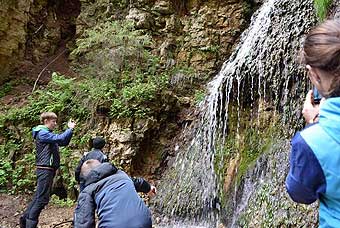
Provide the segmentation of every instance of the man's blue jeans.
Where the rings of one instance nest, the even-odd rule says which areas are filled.
[[[53,179],[55,175],[55,171],[46,169],[37,169],[36,173],[37,175],[37,186],[36,191],[32,200],[22,217],[26,218],[26,228],[35,228],[37,225],[39,216],[42,210],[48,203],[50,198],[50,194],[53,182]]]

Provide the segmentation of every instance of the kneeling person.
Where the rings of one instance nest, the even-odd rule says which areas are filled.
[[[151,187],[144,179],[143,189],[137,189],[130,177],[124,172],[120,170],[117,171],[115,167],[109,163],[101,163],[97,160],[91,159],[83,163],[81,170],[81,174],[84,178],[85,182],[85,188],[79,196],[77,206],[75,210],[74,221],[74,227],[77,228],[95,227],[95,210],[97,210],[99,222],[98,227],[123,228],[152,228],[152,223],[150,211],[145,204],[136,191],[144,190],[142,191],[146,193],[152,191]]]

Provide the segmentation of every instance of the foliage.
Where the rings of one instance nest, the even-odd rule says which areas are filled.
[[[150,65],[140,65],[143,64],[148,64],[151,54],[144,47],[151,44],[151,41],[149,37],[134,29],[133,23],[129,22],[119,22],[115,21],[111,22],[100,23],[93,28],[85,31],[82,37],[77,40],[76,44],[77,48],[72,51],[71,56],[76,59],[82,64],[81,68],[83,73],[100,79],[110,79],[116,83],[120,82],[119,77],[122,71],[128,71],[136,69],[140,69],[144,66],[146,67]]]
[[[20,150],[21,144],[14,141],[15,140],[10,140],[6,143],[0,146],[0,156],[4,159],[1,159],[0,164],[0,185],[1,189],[11,189],[11,193],[21,189],[28,189],[32,188],[34,183],[35,178],[34,169],[35,171],[34,164],[35,164],[34,159],[34,153],[25,154],[23,158],[18,160],[14,165],[13,161],[7,156],[11,153],[14,153]]]
[[[0,98],[4,97],[7,93],[11,91],[13,86],[12,85],[9,81],[8,83],[6,83],[0,87]]]
[[[39,115],[45,111],[51,111],[62,115],[60,116],[67,115],[75,119],[83,119],[89,116],[90,111],[87,107],[85,102],[89,99],[86,93],[81,94],[77,86],[74,86],[74,79],[69,79],[55,73],[52,76],[52,80],[44,90],[37,90],[29,97],[28,104],[23,107],[10,109],[8,112],[0,115],[0,128],[4,128],[6,124],[8,125],[21,123],[27,126],[31,126],[39,123]]]
[[[52,79],[46,87],[35,91],[28,99],[27,104],[20,107],[11,107],[0,114],[0,153],[4,159],[0,163],[0,186],[14,192],[19,192],[23,190],[33,190],[35,181],[34,164],[35,156],[31,134],[31,128],[39,123],[39,115],[45,111],[54,111],[58,116],[59,124],[57,132],[62,132],[66,122],[70,117],[78,122],[70,146],[61,149],[61,171],[63,183],[70,192],[76,184],[73,175],[73,171],[79,159],[71,151],[87,147],[87,142],[90,136],[86,134],[92,126],[87,125],[99,106],[103,106],[110,110],[108,114],[113,118],[155,118],[162,110],[166,103],[170,93],[169,78],[179,72],[183,75],[187,72],[179,66],[169,67],[163,66],[157,56],[150,52],[152,41],[150,37],[135,30],[133,24],[121,21],[109,22],[104,21],[89,29],[76,41],[76,48],[72,51],[73,65],[81,78],[75,79],[56,73],[52,73]]]
[[[98,79],[102,80],[103,86],[96,88],[101,88],[101,91],[95,91],[101,94],[98,99],[105,103],[110,102],[110,113],[111,117],[120,118],[129,118],[133,117],[140,118],[146,118],[153,115],[150,105],[159,98],[162,98],[162,93],[167,89],[169,78],[174,69],[162,69],[159,58],[151,53],[148,47],[152,44],[151,38],[135,29],[132,22],[115,21],[113,22],[106,22],[97,24],[93,29],[86,30],[82,37],[77,40],[76,47],[71,54],[73,59],[80,63],[75,67],[80,73],[86,77],[86,82],[94,80],[98,85]]]
[[[0,191],[4,191],[2,189],[7,187],[9,181],[11,176],[12,170],[12,168],[11,161],[7,159],[1,159],[0,162]]]
[[[52,195],[50,201],[51,203],[60,207],[72,207],[75,203],[72,199],[66,198],[68,199],[58,199],[60,198],[55,195]]]
[[[194,95],[195,104],[197,105],[204,100],[205,96],[206,96],[205,91],[201,90],[196,90],[195,94]]]
[[[60,149],[61,159],[61,165],[60,169],[62,176],[64,186],[66,186],[66,190],[71,191],[76,185],[77,187],[77,183],[75,180],[73,175],[75,168],[78,164],[79,158],[73,156],[72,154],[72,150],[68,147],[64,147]],[[78,142],[77,138],[72,140],[76,142],[77,143]]]
[[[314,0],[314,4],[317,14],[317,15],[322,22],[325,18],[326,18],[328,10],[333,1],[331,0]]]

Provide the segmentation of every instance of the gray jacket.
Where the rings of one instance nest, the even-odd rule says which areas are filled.
[[[134,183],[126,173],[120,170],[115,173],[115,168],[109,163],[103,163],[95,169],[91,171],[87,177],[86,176],[85,188],[81,193],[78,198],[77,206],[75,210],[74,219],[74,228],[89,228],[95,227],[95,210],[97,211],[99,222],[99,227],[116,228],[152,228],[151,213],[143,201],[137,193]]]

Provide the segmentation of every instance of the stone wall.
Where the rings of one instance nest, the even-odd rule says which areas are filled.
[[[23,58],[24,54],[24,48],[26,41],[26,25],[29,19],[29,15],[30,5],[26,1],[20,0],[22,1],[16,1],[2,2],[0,9],[0,41],[0,85],[9,78],[9,72],[15,64],[17,58]]]
[[[160,0],[156,1],[138,0],[132,1],[128,4],[124,3],[119,4],[117,1],[101,0],[94,3],[87,0],[83,0],[81,12],[78,18],[77,25],[77,34],[81,35],[86,28],[91,27],[100,20],[115,20],[120,19],[131,20],[136,23],[136,27],[152,35],[154,41],[153,51],[158,54],[168,67],[177,64],[182,64],[194,68],[202,77],[206,79],[218,70],[221,65],[230,54],[233,46],[237,40],[243,28],[247,26],[246,15],[250,6],[244,1],[236,1],[234,0],[222,1],[215,0],[211,1],[190,1]]]
[[[59,46],[65,45],[68,40],[73,37],[75,30],[74,21],[79,13],[80,4],[78,0],[73,0],[69,1],[63,0],[58,1],[46,0],[31,1],[19,0],[12,0],[1,3],[0,12],[0,18],[1,22],[0,27],[0,84],[12,78],[27,79],[31,70],[36,66],[42,65],[42,69],[46,64],[41,63],[46,59],[54,54]],[[12,71],[19,71],[16,73]]]
[[[85,30],[101,22],[117,20],[131,20],[135,22],[136,28],[152,36],[153,41],[152,52],[159,56],[165,67],[180,65],[194,69],[195,73],[194,78],[189,78],[185,75],[173,75],[171,79],[172,86],[184,84],[189,80],[196,80],[196,86],[189,83],[191,87],[204,85],[220,68],[222,64],[228,57],[240,34],[247,24],[247,15],[250,6],[243,1],[230,0],[226,1],[200,1],[166,0],[153,1],[149,0],[137,0],[127,3],[123,1],[101,0],[94,2],[87,0],[83,0],[81,6],[81,12],[77,19],[77,37],[81,36]],[[113,120],[104,127],[93,130],[94,134],[103,133],[108,141],[107,151],[109,151],[109,157],[128,171],[141,175],[151,175],[156,173],[165,154],[171,140],[181,127],[176,116],[180,108],[174,95],[169,95],[169,99],[173,99],[167,103],[172,107],[158,109],[167,111],[154,120]]]

